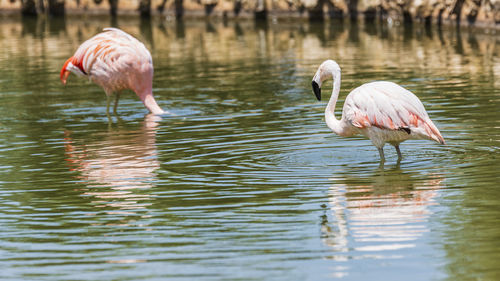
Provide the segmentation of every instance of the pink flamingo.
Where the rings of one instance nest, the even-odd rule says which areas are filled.
[[[116,92],[114,108],[114,113],[116,114],[120,92],[126,89],[130,89],[135,92],[149,111],[154,114],[160,114],[165,113],[158,105],[153,96],[152,89],[153,69],[152,58],[150,53],[142,43],[122,30],[115,28],[105,28],[103,32],[98,34],[84,42],[77,50],[74,55],[67,60],[61,69],[60,78],[63,84],[66,84],[68,75],[72,72],[79,76],[85,76],[103,88],[107,96],[107,107],[106,111],[109,116],[109,107],[112,94]]]
[[[399,147],[400,142],[410,139],[429,139],[442,144],[446,143],[437,128],[430,119],[422,103],[413,93],[394,83],[385,81],[372,82],[361,85],[349,93],[345,100],[341,120],[336,119],[334,112],[340,89],[341,77],[341,70],[338,64],[332,60],[326,60],[319,67],[312,81],[312,87],[317,99],[321,101],[321,85],[328,77],[333,77],[333,89],[331,98],[325,110],[325,117],[328,127],[336,134],[344,137],[361,134],[369,138],[379,151],[381,163],[385,161],[383,148],[386,142],[393,145],[398,153],[398,162],[402,157]]]

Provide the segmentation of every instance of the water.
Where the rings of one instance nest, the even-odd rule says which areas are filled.
[[[190,21],[180,25],[169,21],[141,22],[125,18],[113,23],[141,39],[152,52],[155,68],[154,93],[160,105],[173,114],[160,118],[146,114],[146,110],[134,94],[122,95],[118,117],[106,118],[104,92],[97,86],[71,75],[65,88],[59,81],[59,68],[83,41],[110,24],[107,20],[27,21],[5,19],[0,22],[0,158],[0,276],[6,280],[298,280],[494,280],[499,278],[499,152],[500,66],[498,36],[479,31],[376,25],[281,23],[256,26],[253,22]],[[364,82],[380,79],[398,82],[418,95],[449,145],[442,146],[426,141],[408,141],[402,144],[403,160],[398,165],[394,148],[386,146],[386,164],[381,168],[376,148],[365,138],[341,138],[330,132],[323,120],[324,102],[316,102],[309,85],[318,65],[326,58],[335,59],[343,69],[340,105],[348,92]],[[331,81],[323,87],[327,99]]]

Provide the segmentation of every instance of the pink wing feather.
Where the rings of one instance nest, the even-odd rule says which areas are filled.
[[[439,131],[430,119],[423,105],[420,101],[414,94],[402,87],[392,82],[380,81],[363,84],[351,92],[346,99],[343,110],[343,114],[348,122],[360,129],[365,129],[371,127],[376,127],[387,130],[399,130],[435,140],[443,145],[445,142]]]
[[[155,114],[161,114],[165,113],[157,104],[152,94],[153,66],[151,55],[145,46],[139,41],[127,33],[115,28],[105,28],[103,32],[96,35],[83,43],[77,50],[73,56],[68,59],[62,67],[60,77],[64,85],[70,72],[83,76],[87,76],[92,81],[102,87],[109,97],[113,92],[129,89],[135,92],[149,111]],[[114,103],[116,108],[117,102]]]
[[[139,41],[125,32],[115,28],[105,28],[103,32],[98,34],[81,44],[73,56],[67,60],[61,70],[61,80],[64,84],[70,71],[78,75],[87,75],[91,76],[92,80],[100,85],[108,92],[123,88],[119,85],[126,83],[128,81],[122,81],[118,78],[123,77],[124,70],[134,62],[147,62],[152,70],[152,60],[151,55],[145,46]]]

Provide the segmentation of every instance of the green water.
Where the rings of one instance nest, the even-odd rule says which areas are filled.
[[[161,107],[173,113],[160,118],[146,114],[146,109],[132,92],[121,97],[118,117],[107,120],[105,92],[87,80],[71,76],[66,87],[59,82],[59,69],[80,43],[112,23],[104,19],[53,21],[0,20],[0,251],[1,280],[329,280],[498,280],[500,276],[500,196],[499,155],[500,65],[498,36],[481,31],[378,25],[279,23],[258,25],[250,21],[232,22],[206,21],[177,23],[170,21],[141,22],[123,18],[114,24],[139,38],[151,51],[155,67],[154,94]],[[309,85],[318,65],[325,59],[335,59],[343,69],[340,104],[351,89],[371,80],[392,80],[416,93],[449,145],[442,146],[426,141],[408,141],[402,144],[403,160],[398,165],[395,150],[386,146],[386,165],[380,168],[377,149],[365,138],[341,138],[330,132],[323,119],[325,102],[316,102]],[[324,86],[327,99],[331,81]]]

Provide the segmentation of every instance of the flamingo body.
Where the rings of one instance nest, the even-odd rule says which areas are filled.
[[[337,134],[344,137],[360,134],[370,139],[379,150],[381,161],[385,161],[383,150],[384,145],[388,143],[396,147],[399,159],[402,159],[398,144],[409,139],[427,139],[435,141],[441,144],[446,144],[439,131],[429,117],[421,101],[410,91],[392,82],[378,81],[364,84],[351,91],[345,100],[341,119],[337,120],[334,115],[335,105],[339,95],[341,72],[337,63],[331,60],[327,60],[321,64],[312,81],[313,90],[317,98],[321,99],[321,83],[330,77],[334,77],[333,92],[325,111],[325,119],[328,126]]]
[[[145,46],[139,41],[122,30],[115,28],[105,28],[103,32],[98,34],[81,44],[73,56],[66,61],[61,70],[60,77],[63,84],[66,84],[68,75],[72,72],[78,76],[85,76],[95,83],[103,88],[108,98],[108,106],[107,110],[109,111],[109,101],[112,94],[116,91],[115,112],[117,105],[120,91],[127,89],[134,91],[144,104],[149,111],[155,114],[161,114],[165,112],[157,105],[152,93],[153,65],[151,55]]]

